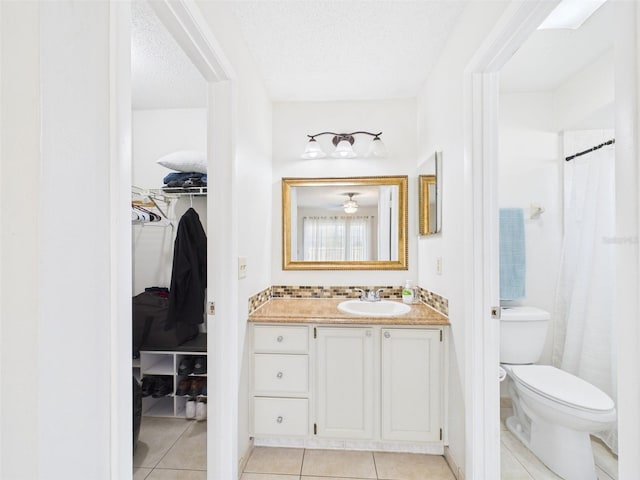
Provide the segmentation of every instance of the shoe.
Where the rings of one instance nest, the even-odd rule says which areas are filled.
[[[196,408],[196,413],[195,417],[197,421],[202,421],[206,420],[207,416],[207,405],[206,400],[202,399],[199,399],[201,400],[195,403],[197,403]]]
[[[203,356],[197,356],[194,360],[193,369],[193,373],[196,374],[206,374],[207,372],[207,357]]]
[[[171,377],[158,377],[155,384],[152,395],[153,398],[159,398],[167,395],[172,392],[172,381]]]
[[[142,396],[145,397],[152,395],[153,392],[155,387],[156,377],[149,376],[147,377],[143,377],[142,382]]]
[[[192,396],[196,396],[201,395],[205,380],[201,378],[194,378],[191,382],[191,386],[189,391],[189,395]]]
[[[196,416],[196,403],[197,403],[195,399],[189,399],[186,404],[185,413],[185,418],[190,419],[194,419]]]
[[[194,370],[194,356],[187,356],[182,359],[179,365],[178,370],[178,375],[185,376],[190,375]]]
[[[184,396],[188,394],[191,386],[191,380],[187,379],[181,379],[178,384],[175,395],[180,396]]]

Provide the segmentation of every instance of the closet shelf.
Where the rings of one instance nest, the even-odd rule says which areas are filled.
[[[140,187],[132,186],[132,195],[138,197],[147,198],[155,204],[155,200],[157,200],[168,204],[172,200],[178,198],[190,196],[207,196],[207,187],[164,187],[156,189],[144,189]]]
[[[193,195],[198,196],[207,196],[207,187],[185,187],[187,188],[179,187],[164,187],[158,191],[169,198],[174,198],[184,196],[189,196]]]

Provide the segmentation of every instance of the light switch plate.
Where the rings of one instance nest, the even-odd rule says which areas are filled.
[[[238,279],[241,279],[246,278],[247,272],[247,258],[243,256],[239,256],[238,259]]]

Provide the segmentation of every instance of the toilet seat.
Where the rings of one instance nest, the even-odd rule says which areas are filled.
[[[514,379],[524,387],[543,397],[571,408],[587,412],[602,413],[614,410],[615,404],[609,396],[593,385],[569,373],[551,366],[541,365],[513,365],[509,369]]]

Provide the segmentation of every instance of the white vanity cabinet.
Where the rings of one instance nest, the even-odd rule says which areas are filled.
[[[251,424],[255,445],[271,445],[394,450],[442,454],[443,444],[444,405],[443,392],[444,370],[443,326],[324,324],[278,324],[252,323]]]
[[[382,413],[381,436],[383,440],[430,442],[441,440],[442,430],[441,400],[442,342],[442,331],[433,329],[383,328],[381,343],[381,367]]]
[[[305,326],[271,325],[254,325],[253,331],[252,373],[253,393],[253,434],[257,436],[307,436],[309,431],[309,328]]]
[[[315,365],[317,384],[315,395],[316,405],[316,431],[318,436],[330,438],[373,439],[374,378],[375,363],[372,328],[315,327],[316,360]]]

